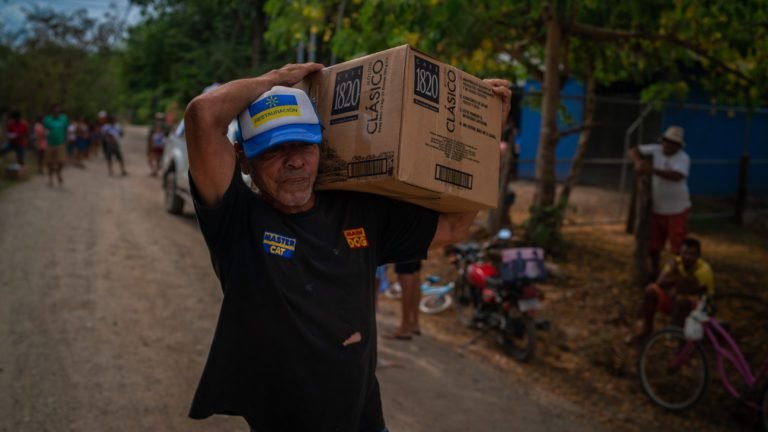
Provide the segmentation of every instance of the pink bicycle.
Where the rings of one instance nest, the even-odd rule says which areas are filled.
[[[709,379],[709,368],[702,344],[706,339],[713,348],[720,379],[727,392],[761,415],[764,428],[768,432],[768,386],[766,380],[768,373],[768,357],[762,364],[755,374],[753,373],[740,348],[718,320],[708,315],[708,299],[704,298],[686,320],[685,328],[670,327],[654,333],[646,343],[642,350],[639,362],[639,372],[643,389],[653,402],[669,410],[677,411],[691,407],[699,400],[706,390]],[[726,362],[730,363],[741,378],[741,382],[733,383],[726,371]]]

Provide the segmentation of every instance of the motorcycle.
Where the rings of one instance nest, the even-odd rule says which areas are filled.
[[[537,331],[549,330],[549,321],[536,318],[544,294],[534,283],[547,277],[543,262],[543,250],[536,248],[507,248],[509,236],[501,231],[494,239],[482,245],[475,243],[465,243],[453,246],[448,253],[453,254],[458,274],[454,288],[454,302],[458,320],[467,327],[482,331],[468,343],[473,342],[491,331],[495,333],[497,342],[501,345],[505,353],[518,361],[527,362],[535,355]]]

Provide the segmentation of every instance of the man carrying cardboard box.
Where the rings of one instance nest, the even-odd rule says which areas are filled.
[[[306,93],[289,87],[323,68],[320,64],[288,65],[258,77],[233,81],[198,97],[189,104],[185,116],[192,189],[199,223],[224,293],[220,317],[207,362],[190,411],[191,418],[201,419],[216,414],[242,415],[254,431],[307,430],[385,432],[376,371],[376,330],[373,282],[376,267],[382,263],[426,258],[427,249],[462,240],[477,212],[446,214],[380,196],[342,191],[315,192],[313,188],[319,163],[321,132],[318,117]],[[503,99],[503,119],[509,110],[511,93],[505,80],[488,80],[493,92]],[[233,148],[225,136],[228,123],[239,114],[241,141]],[[239,180],[238,166],[250,175],[261,194],[255,194]]]

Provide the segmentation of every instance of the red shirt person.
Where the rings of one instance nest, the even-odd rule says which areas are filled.
[[[24,165],[24,152],[27,145],[29,131],[29,127],[27,121],[23,119],[18,111],[15,111],[10,114],[10,117],[6,124],[6,135],[8,139],[8,145],[2,149],[2,154],[4,154],[9,150],[14,150],[17,155],[17,160],[20,165]]]

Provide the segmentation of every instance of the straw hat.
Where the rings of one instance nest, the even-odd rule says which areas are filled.
[[[666,139],[666,140],[678,143],[682,146],[686,145],[685,144],[684,137],[684,129],[680,126],[673,126],[668,127],[664,133],[662,134],[662,138]]]

